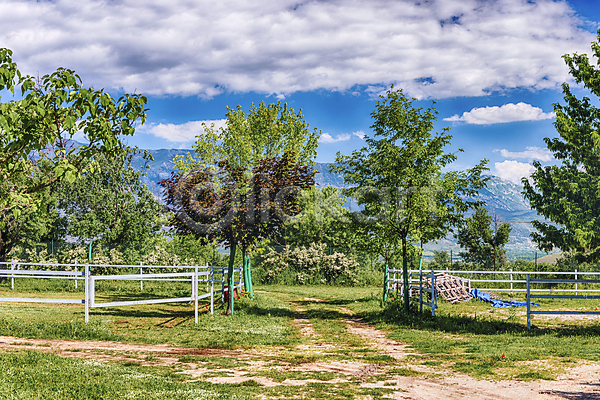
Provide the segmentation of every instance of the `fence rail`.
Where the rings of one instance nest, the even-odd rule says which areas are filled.
[[[33,263],[0,262],[0,265],[10,266],[11,269],[0,269],[0,278],[11,278],[11,287],[14,291],[14,278],[47,279],[74,279],[76,289],[78,280],[84,280],[84,299],[0,297],[0,302],[55,303],[84,304],[85,310],[85,322],[89,323],[89,309],[94,308],[167,303],[184,302],[194,302],[195,323],[198,323],[198,300],[210,297],[210,313],[214,314],[214,295],[220,292],[222,303],[225,299],[226,286],[226,268],[211,266],[177,266],[123,265],[81,264],[55,264]],[[191,282],[191,295],[185,297],[152,299],[142,300],[98,303],[95,301],[96,281],[140,281],[140,290],[143,290],[143,282],[152,281]],[[119,274],[103,275],[98,273],[94,274],[94,269],[107,267],[114,268],[130,268],[139,269],[139,273],[133,274]],[[235,289],[239,289],[243,286],[242,268],[234,268],[232,294]],[[143,268],[150,269],[188,269],[186,272],[143,273]],[[71,270],[51,270],[21,269],[21,267],[48,267],[69,269]],[[206,284],[206,294],[199,295],[199,286],[201,282]],[[215,291],[215,283],[221,283],[221,288]],[[235,274],[239,272],[239,279],[235,280]]]
[[[535,294],[531,288],[532,285],[539,284],[585,284],[596,284],[600,283],[600,280],[588,279],[563,280],[557,279],[539,279],[531,278],[529,274],[526,277],[526,289],[527,319],[527,325],[528,329],[531,329],[531,315],[600,315],[600,311],[593,311],[547,310],[531,310],[531,300],[536,298],[543,299],[600,299],[600,296],[579,295]]]

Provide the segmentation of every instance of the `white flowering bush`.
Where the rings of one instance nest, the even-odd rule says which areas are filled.
[[[84,247],[80,246],[69,246],[61,250],[59,254],[60,254],[61,263],[68,264],[84,264],[88,262],[88,252],[89,250]]]
[[[341,285],[349,285],[353,286],[359,283],[357,276],[359,268],[359,263],[354,259],[347,256],[343,253],[336,252],[326,257],[326,261],[324,264],[323,272],[324,278],[327,282],[334,282]]]
[[[292,249],[287,245],[282,252],[276,252],[273,248],[268,249],[261,263],[264,273],[261,282],[266,283],[275,283],[291,279],[297,284],[335,284],[354,285],[358,284],[357,274],[359,267],[358,262],[344,254],[336,252],[330,255],[326,254],[326,244],[312,244],[308,247],[299,247]]]
[[[262,268],[266,271],[261,281],[264,283],[274,283],[289,266],[287,262],[287,254],[283,253],[277,253],[273,248],[269,248],[264,256],[264,258],[261,264]],[[286,253],[289,248],[286,247]]]
[[[43,250],[38,253],[35,249],[25,249],[26,256],[27,262],[32,263],[37,263],[54,264],[58,263],[57,259],[50,255],[46,249]],[[52,267],[36,265],[19,265],[17,269],[38,270],[47,270],[52,269]],[[21,260],[15,257],[13,257],[10,261],[21,262],[26,262],[23,260]]]
[[[197,264],[194,259],[185,259],[181,260],[176,254],[171,254],[163,247],[159,245],[155,245],[154,249],[148,253],[142,256],[142,264],[150,266],[154,265],[159,266],[193,266]],[[158,269],[153,269],[149,267],[148,270],[150,272],[159,272]],[[166,272],[162,268],[160,272]]]

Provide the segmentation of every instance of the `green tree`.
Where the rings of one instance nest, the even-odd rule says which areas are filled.
[[[58,233],[62,236],[64,230],[60,223],[60,218],[58,213],[53,207],[55,203],[54,197],[48,187],[38,193],[39,198],[38,203],[38,208],[26,208],[16,216],[11,210],[4,210],[4,214],[0,216],[2,222],[2,226],[0,230],[0,261],[8,261],[8,255],[17,247],[22,248],[34,248],[39,242],[43,241],[58,240],[54,235]]]
[[[0,91],[6,90],[14,94],[16,89],[20,89],[20,99],[0,103],[0,186],[0,236],[6,238],[11,222],[19,219],[25,209],[27,213],[46,212],[45,202],[46,196],[40,193],[61,181],[73,182],[89,164],[89,160],[100,154],[113,155],[122,152],[122,135],[133,135],[136,123],[145,121],[145,111],[146,98],[139,95],[126,95],[116,100],[103,91],[82,86],[80,77],[72,70],[59,68],[54,73],[37,78],[22,75],[12,57],[12,50],[0,48]],[[87,139],[85,144],[78,146],[71,140],[77,132],[83,132]],[[0,248],[0,256],[8,252]]]
[[[261,160],[281,157],[284,153],[293,154],[293,161],[303,165],[313,166],[320,133],[315,127],[312,131],[305,120],[301,110],[296,113],[293,108],[279,102],[268,105],[262,101],[257,108],[253,103],[247,115],[238,104],[236,109],[227,108],[226,119],[226,127],[217,129],[213,126],[204,125],[204,132],[196,136],[196,141],[193,147],[196,157],[179,158],[176,166],[181,172],[186,172],[199,165],[214,166],[218,161],[227,160],[231,168],[235,170],[240,168],[245,175],[250,175],[253,168],[259,164]]]
[[[570,87],[566,82],[562,86],[566,105],[554,104],[556,118],[554,125],[560,137],[543,139],[560,165],[542,166],[538,161],[534,162],[535,171],[531,174],[531,183],[524,178],[524,195],[530,202],[532,208],[552,222],[531,221],[536,231],[531,236],[541,250],[550,251],[556,247],[565,252],[573,252],[578,261],[594,262],[600,259],[600,162],[600,109],[587,97],[579,99],[572,93]],[[575,82],[582,83],[596,98],[600,97],[600,70],[592,64],[587,54],[563,55]],[[591,44],[595,57],[600,57],[600,30],[597,41]]]
[[[204,127],[204,132],[196,136],[196,141],[193,147],[195,155],[176,159],[176,168],[179,173],[186,173],[200,166],[214,168],[217,162],[227,161],[229,171],[236,171],[236,186],[242,194],[248,190],[253,180],[253,171],[262,160],[282,158],[285,153],[289,157],[294,157],[290,161],[299,165],[313,166],[320,133],[316,128],[311,131],[301,111],[297,113],[290,107],[279,102],[272,104],[261,102],[257,108],[253,103],[247,115],[239,105],[235,110],[227,107],[226,120],[226,127],[217,129],[213,125]],[[238,241],[231,240],[228,245],[230,250],[229,276],[230,288],[233,277],[232,273]],[[250,260],[247,254],[248,248],[242,246],[243,260],[243,267],[245,271]]]
[[[412,104],[416,99],[408,99],[401,91],[392,88],[376,103],[376,110],[372,112],[374,136],[365,138],[367,146],[347,156],[338,153],[333,171],[343,173],[345,181],[354,187],[348,191],[355,196],[364,209],[356,214],[358,222],[362,222],[365,233],[387,263],[398,252],[402,254],[405,291],[405,307],[408,312],[408,288],[407,259],[413,243],[423,243],[444,237],[461,219],[463,214],[476,202],[464,199],[474,195],[486,183],[480,174],[485,169],[486,159],[470,170],[441,173],[443,168],[458,158],[454,153],[444,153],[444,147],[450,143],[451,136],[445,127],[441,133],[432,134],[437,112],[432,105],[429,109],[415,108]]]
[[[116,246],[132,262],[135,257],[151,240],[161,228],[159,216],[163,207],[141,180],[142,171],[135,171],[131,164],[132,157],[138,152],[130,148],[127,154],[110,158],[98,155],[93,161],[97,166],[89,169],[75,182],[63,182],[54,189],[57,196],[56,206],[63,216],[67,228],[65,233],[74,238],[81,244],[93,238],[98,238],[98,243]]]
[[[457,234],[458,244],[467,251],[459,253],[465,262],[475,264],[483,267],[487,269],[501,265],[506,262],[506,251],[504,247],[509,240],[510,232],[512,228],[509,223],[502,223],[498,226],[491,227],[495,223],[484,207],[477,207],[474,214],[466,219],[459,229]]]
[[[445,251],[438,251],[434,250],[433,253],[433,263],[440,268],[445,268],[451,265],[450,255]]]
[[[342,189],[331,186],[327,186],[323,188],[314,187],[301,193],[299,207],[303,211],[287,223],[286,242],[298,246],[309,246],[314,243],[321,243],[326,244],[328,248],[355,248],[357,238],[352,229],[348,229],[348,225],[351,221],[349,209],[343,207],[347,200]]]
[[[230,249],[228,276],[228,287],[233,288],[233,265],[235,258],[235,249],[239,245],[242,250],[246,285],[251,284],[248,288],[252,292],[251,278],[247,271],[249,259],[246,253],[264,238],[281,236],[286,220],[299,211],[297,191],[314,185],[314,170],[307,166],[301,166],[295,162],[293,154],[284,153],[280,158],[263,159],[253,169],[250,181],[245,182],[242,177],[248,174],[241,168],[233,169],[226,159],[218,163],[219,169],[217,175],[207,167],[202,167],[183,175],[174,171],[171,179],[162,181],[161,185],[165,187],[165,202],[174,216],[171,222],[179,234],[194,234],[205,239],[207,243],[218,243]],[[228,314],[233,312],[233,296],[229,296]],[[246,183],[245,188],[240,188],[237,183]]]

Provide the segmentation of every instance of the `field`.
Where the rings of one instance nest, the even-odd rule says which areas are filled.
[[[399,302],[392,300],[382,309],[380,288],[347,288],[327,286],[257,286],[255,299],[245,297],[236,302],[236,313],[232,316],[222,315],[219,307],[213,317],[203,308],[198,325],[194,324],[193,304],[176,304],[97,309],[92,311],[89,325],[83,323],[83,305],[0,303],[0,399],[237,399],[302,398],[326,399],[515,398],[598,398],[600,363],[600,326],[594,317],[535,317],[532,331],[526,329],[524,309],[498,310],[478,301],[454,305],[441,302],[435,319],[429,313],[405,315]],[[0,283],[0,296],[82,297],[69,282],[29,282],[22,280],[12,292],[8,281]],[[108,284],[98,289],[97,301],[150,297],[185,290],[174,284],[146,284],[142,294],[134,285]],[[540,301],[545,309],[596,309],[599,300],[559,301]]]

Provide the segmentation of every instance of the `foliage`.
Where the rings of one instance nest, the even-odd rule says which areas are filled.
[[[481,207],[477,207],[474,214],[466,219],[459,229],[457,234],[458,244],[467,251],[459,253],[465,262],[469,263],[473,263],[486,269],[492,268],[495,270],[497,265],[503,265],[506,261],[506,251],[504,247],[509,240],[510,232],[512,228],[509,223],[503,223],[493,229],[491,226],[493,222],[491,217],[485,208]]]
[[[295,164],[293,155],[286,153],[280,158],[264,159],[253,169],[251,179],[245,191],[236,184],[242,179],[240,170],[233,170],[227,161],[219,162],[219,172],[214,176],[208,169],[202,168],[184,176],[175,172],[170,179],[162,181],[161,185],[165,187],[165,198],[168,209],[173,213],[170,221],[178,234],[193,234],[210,242],[216,242],[228,247],[239,244],[245,249],[252,248],[260,239],[277,236],[281,231],[283,224],[290,216],[298,212],[297,189],[287,193],[288,188],[307,188],[314,184],[313,178],[314,172],[309,167]],[[215,185],[215,179],[220,182]]]
[[[0,104],[0,128],[2,144],[0,152],[0,169],[4,177],[0,186],[0,210],[16,210],[35,205],[34,194],[60,180],[74,181],[79,173],[87,166],[85,162],[97,154],[113,155],[120,153],[120,135],[133,135],[136,121],[145,122],[145,97],[137,95],[125,95],[116,101],[106,92],[81,86],[81,78],[71,70],[61,68],[49,75],[45,75],[37,80],[30,76],[23,76],[12,59],[12,50],[0,48],[0,90],[10,90],[13,94],[17,86],[21,88],[22,99]],[[75,148],[69,141],[77,131],[83,131],[90,142]],[[42,174],[30,174],[36,168],[42,168]]]
[[[21,99],[0,103],[0,183],[0,230],[11,224],[11,218],[18,218],[23,211],[45,213],[44,196],[38,194],[60,181],[74,182],[81,172],[90,167],[89,160],[99,155],[113,156],[122,152],[121,136],[133,135],[136,122],[145,122],[145,111],[146,98],[139,95],[126,95],[116,100],[103,91],[82,86],[80,77],[72,70],[61,68],[36,80],[34,77],[22,75],[12,57],[12,50],[0,48],[0,91],[8,90],[14,95],[16,89],[20,88]],[[76,132],[84,132],[87,143],[77,146],[71,140]],[[8,251],[2,250],[0,255],[5,255]],[[4,241],[7,235],[4,231],[2,236]]]
[[[247,115],[238,104],[236,109],[227,108],[225,129],[204,125],[204,132],[196,136],[196,141],[193,147],[196,157],[178,158],[176,166],[179,171],[184,172],[191,170],[196,166],[202,165],[211,167],[220,161],[227,160],[233,170],[242,169],[248,173],[263,160],[281,157],[284,153],[293,154],[296,162],[303,165],[313,165],[320,133],[316,128],[311,131],[301,112],[296,113],[293,108],[279,102],[272,104],[261,102],[257,108],[253,103]]]
[[[343,190],[332,186],[327,186],[323,188],[314,187],[309,190],[303,191],[300,195],[299,206],[302,211],[287,223],[286,242],[297,246],[308,246],[312,243],[323,243],[330,247],[338,247],[353,248],[359,245],[357,241],[362,237],[356,235],[354,229],[348,229],[348,225],[351,221],[349,210],[343,207],[347,200],[343,194]]]
[[[307,247],[302,246],[293,248],[286,246],[282,252],[278,252],[269,247],[263,258],[261,266],[266,272],[263,277],[263,283],[273,283],[279,281],[287,275],[292,275],[295,284],[336,284],[353,286],[358,283],[357,274],[359,266],[358,262],[342,253],[336,252],[328,256],[325,251],[326,247],[325,243],[317,244],[313,243]]]
[[[531,236],[541,250],[550,251],[556,247],[564,251],[573,252],[579,261],[600,261],[600,197],[598,191],[600,184],[600,165],[598,161],[600,154],[600,109],[593,105],[591,100],[587,97],[579,99],[572,93],[569,85],[565,82],[562,86],[566,105],[554,104],[556,119],[554,125],[560,137],[543,139],[560,165],[542,166],[538,161],[534,161],[535,170],[531,176],[532,183],[523,178],[524,195],[530,202],[532,208],[553,223],[531,221],[536,230]],[[600,69],[594,67],[586,54],[563,55],[575,82],[582,83],[595,97],[600,97]],[[600,57],[600,30],[597,42],[591,43],[595,57]]]
[[[0,261],[7,261],[7,255],[11,253],[15,248],[34,247],[39,241],[57,239],[56,236],[64,232],[58,212],[54,209],[55,197],[47,187],[38,193],[38,208],[27,208],[23,210],[17,215],[10,210],[5,210],[1,211],[0,221]]]
[[[439,269],[449,267],[451,263],[450,256],[446,251],[440,251],[434,250],[433,253],[433,259],[430,263],[429,269],[433,269],[437,268]]]
[[[140,180],[142,173],[131,166],[131,159],[138,150],[128,149],[126,155],[109,158],[102,156],[95,157],[94,163],[101,165],[101,168],[94,168],[87,171],[75,182],[63,182],[54,189],[57,196],[56,206],[65,220],[66,234],[82,244],[96,237],[96,243],[117,246],[120,250],[139,251],[161,228],[158,217],[162,207],[149,190]]]

